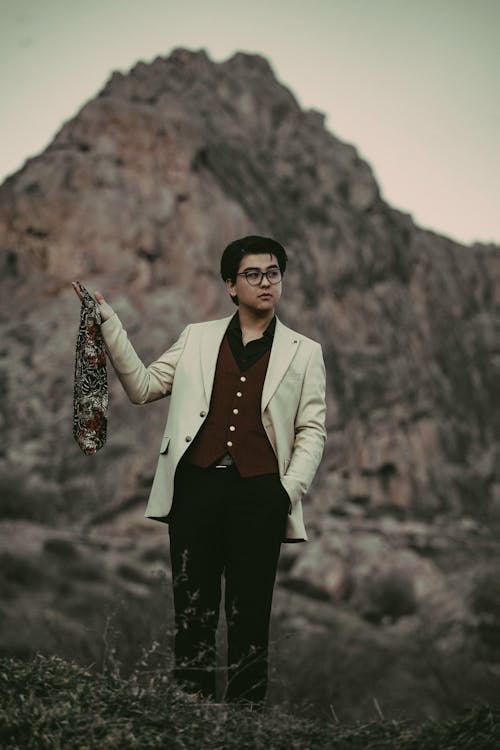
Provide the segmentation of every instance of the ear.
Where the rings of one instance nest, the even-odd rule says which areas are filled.
[[[235,297],[237,293],[236,292],[236,285],[229,277],[225,282],[227,288],[231,297]]]

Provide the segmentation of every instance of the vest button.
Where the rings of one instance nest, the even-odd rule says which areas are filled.
[[[201,411],[200,413],[200,417],[204,417],[206,416],[206,412],[205,411]]]
[[[241,382],[246,382],[246,378],[245,376],[241,376],[240,379]]]
[[[242,395],[242,394],[239,390],[236,394],[237,397],[241,397]]]
[[[186,436],[185,439],[186,442],[190,442],[192,439],[192,437],[190,436]]]
[[[236,408],[233,409],[233,414],[237,415],[239,412],[240,411]]]
[[[236,428],[234,427],[236,426],[231,425],[229,428],[230,431],[234,432]]]
[[[233,445],[234,444],[230,441],[227,441],[226,446],[228,447],[232,447]]]

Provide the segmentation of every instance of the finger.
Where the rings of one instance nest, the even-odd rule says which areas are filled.
[[[96,290],[95,289],[94,294],[95,298],[99,305],[102,305],[105,301],[105,300],[102,294]]]

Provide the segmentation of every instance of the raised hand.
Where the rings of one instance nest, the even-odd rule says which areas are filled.
[[[105,300],[102,294],[96,290],[94,292],[94,298],[98,305],[101,316],[102,323],[107,320],[115,313],[113,309]],[[78,280],[71,283],[75,292],[80,300],[81,301],[83,299],[83,295]]]

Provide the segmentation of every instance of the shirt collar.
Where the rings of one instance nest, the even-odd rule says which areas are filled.
[[[232,318],[229,323],[227,331],[233,331],[238,333],[241,338],[242,334],[241,329],[239,318],[239,315],[238,310]],[[276,316],[273,317],[269,324],[263,333],[263,337],[267,337],[273,339],[275,331],[276,323]]]

